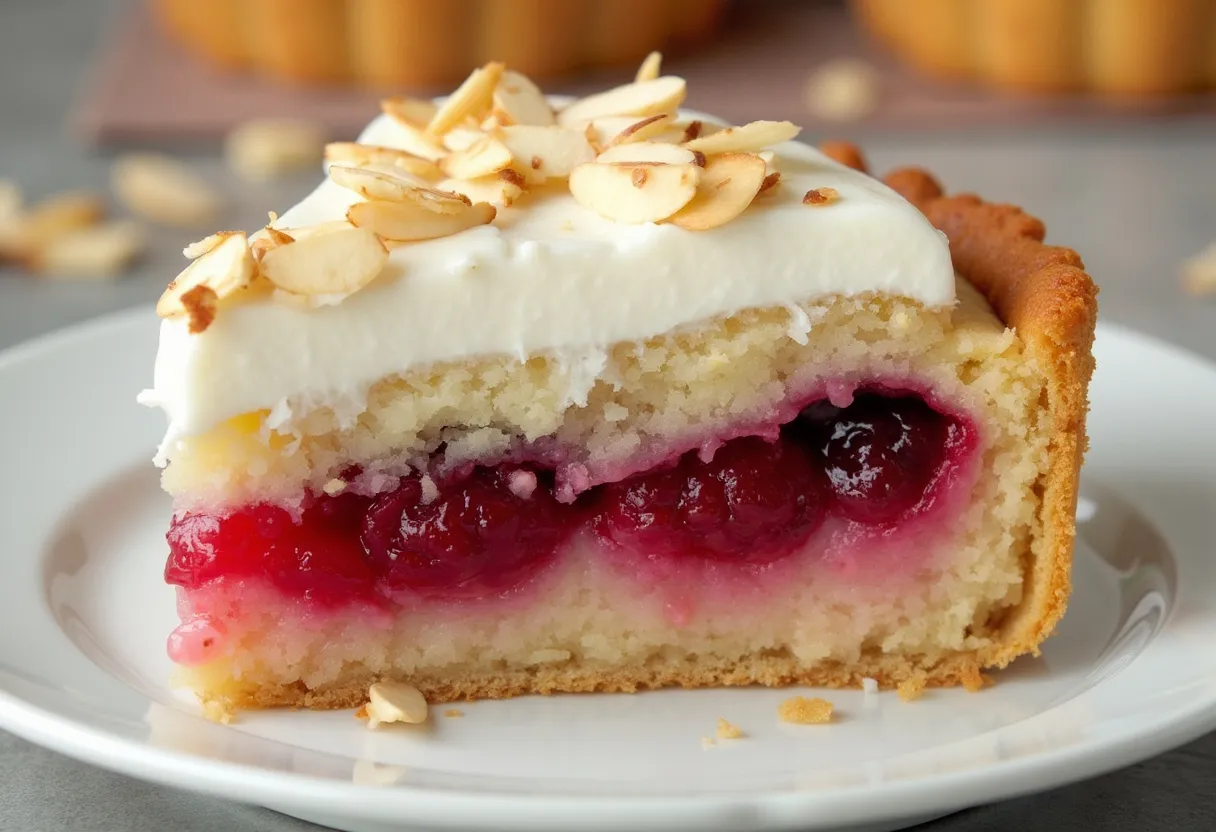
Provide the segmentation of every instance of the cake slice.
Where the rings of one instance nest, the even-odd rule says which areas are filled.
[[[327,181],[258,234],[220,233],[188,248],[194,261],[165,291],[154,387],[142,399],[167,411],[170,427],[157,457],[174,504],[165,579],[176,587],[181,624],[167,642],[184,684],[223,707],[359,705],[377,680],[409,681],[434,701],[568,691],[628,691],[665,686],[903,683],[979,686],[982,672],[1037,650],[1066,608],[1096,293],[1075,252],[1043,245],[1043,225],[1015,208],[944,195],[928,174],[910,170],[873,180],[851,146],[810,149],[784,121],[728,127],[680,108],[686,87],[679,77],[652,77],[554,109],[529,80],[494,63],[478,70],[442,105],[393,98],[356,143],[330,145]]]

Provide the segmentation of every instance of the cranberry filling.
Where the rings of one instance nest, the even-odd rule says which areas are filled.
[[[395,489],[372,498],[350,493],[309,498],[297,522],[283,509],[259,504],[222,517],[195,513],[174,517],[168,536],[171,553],[165,572],[167,582],[192,589],[219,578],[263,577],[287,593],[324,605],[412,594],[432,599],[469,600],[507,594],[543,571],[569,536],[589,524],[608,546],[642,551],[659,558],[695,558],[757,566],[774,562],[798,550],[831,515],[884,532],[931,508],[972,444],[972,424],[934,410],[922,397],[888,392],[860,392],[848,407],[838,408],[821,401],[810,406],[773,441],[753,436],[728,440],[706,461],[692,451],[663,467],[593,489],[572,505],[558,503],[550,473],[516,465],[473,468],[437,485],[416,476],[404,477]]]

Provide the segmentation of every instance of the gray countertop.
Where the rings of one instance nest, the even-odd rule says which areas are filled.
[[[1216,303],[1185,296],[1178,288],[1178,264],[1216,238],[1216,121],[1196,119],[1133,125],[1102,125],[1001,134],[864,137],[875,169],[913,163],[931,168],[954,190],[974,191],[993,199],[1021,204],[1046,221],[1050,240],[1077,248],[1100,285],[1102,319],[1137,328],[1216,360]],[[109,158],[74,144],[63,122],[118,0],[0,0],[0,177],[17,179],[34,198],[63,189],[89,187],[105,192]],[[0,829],[47,830],[295,830],[316,828],[267,811],[153,786],[84,765],[0,733]],[[1075,786],[965,812],[925,827],[943,832],[1034,829],[1051,822],[1054,828],[1168,830],[1216,828],[1216,805],[1207,794],[1216,777],[1216,734],[1140,765]],[[39,334],[130,305],[150,302],[181,265],[180,248],[198,235],[191,232],[159,231],[152,253],[135,274],[111,283],[64,284],[35,281],[15,272],[0,270],[0,349]],[[313,175],[255,190],[226,175],[213,148],[200,148],[188,154],[231,199],[227,227],[257,227],[267,208],[285,209],[312,185]]]

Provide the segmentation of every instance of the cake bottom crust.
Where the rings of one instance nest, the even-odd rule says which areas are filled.
[[[202,694],[205,702],[214,701],[228,708],[264,708],[281,706],[314,709],[354,708],[366,703],[370,684],[383,681],[403,681],[417,687],[431,703],[499,699],[531,694],[548,695],[559,693],[629,693],[670,687],[695,688],[752,686],[783,687],[798,685],[834,688],[861,687],[863,678],[875,679],[881,688],[893,688],[908,680],[921,680],[929,687],[963,686],[976,691],[986,684],[979,661],[972,651],[952,653],[931,659],[882,654],[864,655],[850,663],[820,662],[807,666],[788,652],[763,650],[750,653],[737,661],[698,656],[655,658],[638,667],[602,667],[590,662],[561,667],[514,668],[497,671],[445,671],[440,678],[415,674],[399,677],[380,675],[363,670],[350,672],[337,682],[309,690],[301,681],[291,684],[268,684],[233,695]]]

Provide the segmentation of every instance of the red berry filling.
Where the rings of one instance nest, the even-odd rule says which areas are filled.
[[[662,467],[592,489],[575,505],[556,501],[551,473],[513,465],[473,468],[437,485],[416,475],[402,478],[395,489],[372,498],[350,493],[309,497],[297,520],[282,509],[258,504],[224,516],[193,513],[174,517],[168,536],[171,552],[165,573],[167,582],[192,589],[218,579],[263,578],[289,594],[323,605],[419,596],[430,599],[464,601],[503,596],[538,576],[572,535],[589,525],[609,547],[642,552],[652,558],[686,558],[763,567],[801,549],[827,519],[832,516],[883,532],[930,510],[975,443],[972,424],[934,409],[921,397],[888,392],[862,392],[844,409],[818,401],[771,441],[753,435],[727,441],[706,461],[693,451]]]

